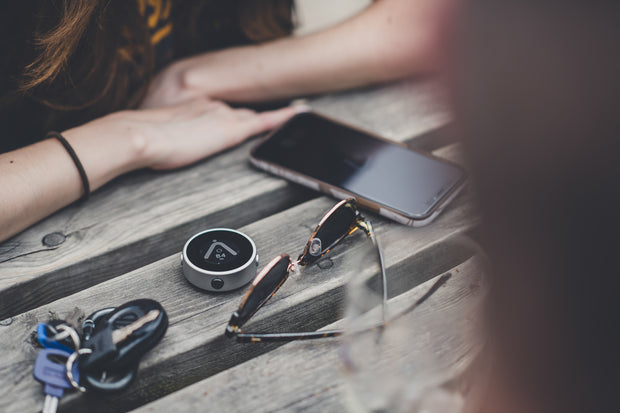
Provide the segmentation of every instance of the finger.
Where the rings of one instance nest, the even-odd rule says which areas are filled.
[[[249,119],[256,116],[256,111],[249,109],[241,108],[243,109],[235,109],[235,115],[236,115],[238,119],[242,120]]]
[[[291,106],[276,110],[259,113],[256,115],[253,122],[249,123],[250,129],[248,132],[250,136],[273,129],[279,126],[295,115],[308,109],[304,107]]]

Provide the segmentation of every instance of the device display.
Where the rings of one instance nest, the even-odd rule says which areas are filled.
[[[258,263],[258,257],[255,244],[247,235],[235,230],[224,228],[215,228],[198,233],[191,237],[186,243],[183,249],[182,258],[183,272],[188,281],[199,288],[211,291],[229,291],[240,287],[251,281],[256,274],[256,267]]]
[[[354,196],[360,204],[396,221],[410,225],[423,225],[433,219],[439,212],[456,194],[465,180],[465,172],[460,166],[427,154],[410,150],[403,146],[339,123],[313,113],[301,113],[294,117],[269,136],[252,151],[251,160],[256,166],[296,182],[339,198]]]
[[[195,265],[200,268],[207,271],[228,271],[236,268],[244,264],[250,259],[254,249],[249,240],[245,237],[238,233],[230,231],[212,231],[201,233],[195,237],[188,245],[186,250],[188,259]]]

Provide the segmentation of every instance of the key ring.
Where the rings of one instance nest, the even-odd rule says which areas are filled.
[[[130,367],[125,374],[117,380],[112,382],[106,381],[107,373],[103,372],[100,378],[96,378],[88,374],[81,375],[81,379],[86,380],[87,388],[103,392],[113,392],[121,390],[128,386],[132,381],[136,374],[138,366]]]
[[[74,352],[67,358],[66,365],[66,376],[72,387],[83,393],[86,392],[86,388],[80,385],[74,378],[72,370],[75,362],[80,355],[91,354],[93,351],[89,348],[80,348]]]

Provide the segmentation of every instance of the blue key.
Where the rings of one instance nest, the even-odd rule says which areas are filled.
[[[40,351],[35,361],[33,373],[34,378],[44,384],[45,401],[43,411],[43,413],[55,413],[57,409],[59,399],[64,395],[64,390],[73,388],[67,377],[65,363],[71,353],[63,350],[48,348]],[[73,367],[72,371],[76,381],[79,381],[79,371],[76,363]]]
[[[37,338],[39,342],[43,347],[48,348],[53,348],[63,350],[69,352],[73,352],[74,350],[63,342],[68,344],[71,340],[66,339],[61,341],[54,340],[53,337],[49,337],[49,333],[53,333],[55,336],[58,332],[55,327],[52,326],[45,323],[38,323],[36,330],[37,334]]]

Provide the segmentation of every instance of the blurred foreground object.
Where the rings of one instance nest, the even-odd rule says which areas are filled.
[[[347,311],[346,319],[347,332],[343,338],[339,352],[345,381],[343,400],[350,413],[388,412],[399,413],[423,412],[428,413],[462,412],[465,397],[473,400],[477,395],[471,392],[464,380],[472,363],[479,355],[484,337],[480,330],[481,306],[486,289],[483,274],[485,259],[475,243],[466,237],[456,239],[452,248],[466,253],[471,257],[448,271],[436,274],[426,266],[427,275],[410,267],[404,274],[387,273],[388,300],[382,310],[382,291],[374,275],[376,271],[369,257],[358,260],[359,270],[347,283],[346,290]],[[412,288],[413,280],[421,277],[429,280]]]
[[[620,3],[609,1],[554,1],[550,2],[470,0],[462,7],[459,26],[455,31],[450,80],[452,96],[458,123],[467,145],[481,211],[483,215],[482,242],[492,262],[491,290],[488,311],[495,361],[485,412],[574,412],[618,410],[617,388],[620,383],[620,324],[617,238],[620,231],[620,115],[616,104],[620,98]]]

